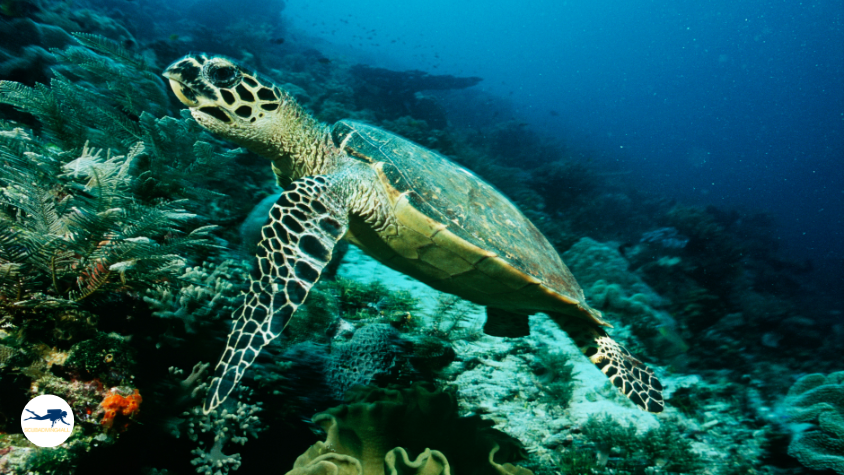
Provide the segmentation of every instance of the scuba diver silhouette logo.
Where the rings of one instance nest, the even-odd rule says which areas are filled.
[[[65,400],[55,395],[41,395],[28,402],[21,415],[21,426],[24,434],[33,444],[43,447],[54,447],[66,441],[72,433],[74,425],[74,418],[72,410]]]
[[[68,416],[68,412],[60,409],[48,409],[46,415],[40,416],[32,411],[27,409],[24,409],[34,415],[24,420],[29,420],[33,419],[38,420],[48,420],[52,421],[51,427],[55,426],[55,422],[60,421],[66,425],[70,425],[63,419]]]

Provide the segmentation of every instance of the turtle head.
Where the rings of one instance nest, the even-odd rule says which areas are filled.
[[[191,54],[173,63],[164,71],[163,76],[168,79],[171,87],[178,99],[189,108],[193,117],[205,128],[238,143],[248,147],[260,137],[264,137],[264,132],[280,109],[284,97],[279,88],[270,82],[260,80],[253,74],[224,57],[201,54]]]

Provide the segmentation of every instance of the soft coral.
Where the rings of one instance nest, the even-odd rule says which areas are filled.
[[[112,427],[115,417],[119,414],[128,417],[134,416],[139,410],[140,403],[142,402],[142,398],[137,389],[135,389],[133,394],[126,396],[116,393],[109,395],[102,401],[101,405],[105,411],[102,421],[102,425],[109,429]]]

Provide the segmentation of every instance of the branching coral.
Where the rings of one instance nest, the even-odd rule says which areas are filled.
[[[537,356],[537,364],[534,371],[539,378],[539,382],[546,395],[545,400],[552,404],[564,407],[568,405],[573,395],[575,387],[573,383],[574,369],[571,359],[571,355],[560,352],[552,352],[548,347],[543,347]]]
[[[825,376],[821,374],[809,374],[797,381],[788,392],[785,402],[789,414],[794,421],[814,424],[811,429],[797,435],[789,445],[788,452],[805,466],[817,470],[830,469],[844,475],[844,372],[837,372]]]
[[[76,38],[92,48],[108,52],[111,56],[123,60],[123,64],[95,53],[90,49],[73,46],[61,52],[55,52],[63,61],[79,66],[73,70],[94,84],[76,83],[69,77],[56,73],[49,86],[37,83],[33,88],[9,81],[0,81],[0,100],[34,116],[42,126],[42,135],[50,141],[67,149],[79,148],[89,140],[102,146],[117,148],[128,146],[137,141],[141,135],[134,117],[138,117],[142,111],[153,111],[158,114],[165,113],[168,102],[162,81],[145,68],[141,59],[134,56],[112,41],[91,35],[77,34]],[[111,89],[111,94],[105,95],[99,91]],[[113,81],[109,87],[106,81]]]
[[[203,413],[202,408],[198,406],[191,409],[185,415],[189,420],[188,436],[191,440],[199,443],[199,448],[195,449],[190,453],[197,456],[190,462],[197,467],[197,473],[208,475],[217,474],[226,474],[239,468],[241,464],[241,454],[227,454],[222,451],[231,443],[243,445],[251,438],[257,438],[259,433],[263,430],[260,420],[257,415],[261,410],[260,403],[253,404],[239,400],[231,400],[225,407],[219,407],[207,414]],[[245,398],[246,389],[238,389],[239,395]],[[209,447],[206,440],[210,434],[214,439]],[[202,388],[207,390],[207,385]]]
[[[246,282],[246,265],[227,260],[217,265],[207,262],[201,266],[187,267],[179,278],[180,286],[149,289],[143,299],[150,307],[158,318],[182,320],[187,333],[195,333],[200,325],[228,317],[240,302],[241,289],[237,282]]]
[[[447,341],[466,340],[473,340],[479,338],[482,333],[481,328],[472,325],[470,314],[471,310],[470,303],[455,296],[443,294],[438,297],[436,305],[431,314],[431,322],[422,329],[424,333],[430,336],[441,338]]]
[[[326,287],[337,295],[343,317],[349,319],[357,319],[381,316],[389,317],[414,311],[417,305],[416,301],[408,292],[400,291],[391,291],[383,283],[375,282],[366,284],[347,279],[339,278],[332,281],[326,281]]]

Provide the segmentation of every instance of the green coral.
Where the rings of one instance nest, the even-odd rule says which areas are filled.
[[[132,386],[135,369],[134,347],[145,352],[159,347],[164,331],[173,329],[164,319],[194,323],[198,318],[215,323],[206,333],[211,339],[222,325],[216,315],[230,315],[240,289],[228,281],[244,282],[245,269],[223,261],[218,227],[205,225],[211,220],[230,225],[245,216],[255,190],[251,177],[261,172],[247,170],[249,155],[220,145],[189,118],[155,118],[171,112],[166,88],[157,73],[144,60],[112,41],[88,35],[75,36],[84,45],[53,52],[53,59],[62,65],[49,84],[28,85],[0,80],[0,102],[25,113],[14,115],[36,132],[26,130],[19,124],[0,121],[0,323],[3,391],[0,409],[4,421],[27,391],[58,393],[70,403],[85,438],[72,443],[90,450],[108,439],[100,422],[103,385]],[[220,436],[217,443],[208,441],[210,461],[230,460],[217,450],[258,430],[244,428],[256,408],[236,406],[227,413],[197,417],[198,425]],[[0,455],[0,469],[51,472],[64,456],[58,451],[39,455],[22,445]],[[202,347],[176,353],[164,348],[160,360],[147,360],[142,371],[147,395],[162,358],[176,358],[176,362],[202,357]],[[130,429],[144,434],[169,414],[159,406],[145,417],[160,419],[154,424]],[[153,314],[161,318],[142,322]],[[191,267],[200,262],[217,264]],[[134,335],[132,341],[119,333]]]
[[[383,283],[378,281],[363,283],[353,280],[339,277],[334,279],[322,279],[312,288],[302,309],[290,322],[288,332],[292,343],[307,341],[326,342],[327,332],[334,324],[338,318],[361,322],[373,319],[391,323],[401,326],[409,320],[419,303],[409,292],[389,290]]]
[[[582,435],[585,441],[580,441],[563,453],[559,463],[574,473],[623,473],[634,474],[673,473],[695,473],[703,467],[703,459],[694,450],[689,439],[682,436],[677,421],[663,421],[660,426],[639,434],[634,426],[620,424],[607,415],[602,416],[591,416],[581,428]],[[573,451],[591,453],[591,456],[568,453]]]
[[[831,469],[840,474],[844,474],[844,372],[837,372],[825,376],[821,374],[810,374],[803,377],[795,383],[789,391],[785,401],[789,415],[796,422],[812,423],[814,428],[796,436],[789,445],[788,453],[806,467],[817,470]]]
[[[81,302],[117,291],[142,290],[174,276],[186,264],[182,254],[209,246],[208,234],[214,227],[199,227],[186,232],[186,224],[195,217],[184,210],[179,201],[144,204],[137,201],[130,192],[133,180],[129,172],[140,150],[134,150],[127,155],[113,155],[84,147],[79,155],[58,152],[19,129],[6,129],[0,136],[0,149],[7,164],[0,171],[0,314],[19,314],[28,308],[54,308],[58,306],[75,306]]]
[[[73,473],[73,469],[67,466],[72,463],[73,457],[64,447],[54,447],[52,448],[44,448],[36,451],[27,460],[26,469],[29,471],[26,473],[56,475]]]
[[[72,74],[84,81],[74,81],[71,77],[55,72],[49,86],[40,83],[30,87],[12,81],[0,81],[0,101],[33,115],[40,123],[42,137],[66,149],[78,149],[89,141],[105,147],[118,149],[130,146],[142,136],[135,118],[143,112],[162,115],[168,111],[168,100],[162,80],[146,66],[143,59],[127,51],[115,42],[95,35],[75,34],[76,39],[88,47],[73,46],[53,53],[62,62],[73,65]]]
[[[472,304],[456,296],[443,294],[437,297],[437,303],[432,312],[430,324],[425,326],[422,331],[426,334],[451,342],[458,340],[474,340],[480,337],[482,333],[481,328],[471,323]]]
[[[414,312],[419,302],[407,291],[394,291],[386,287],[383,283],[378,281],[365,283],[343,278],[338,278],[333,280],[327,280],[322,287],[323,290],[335,295],[338,300],[341,316],[346,319],[357,320],[383,316],[388,318]]]
[[[129,51],[113,41],[94,35],[76,33],[75,37],[82,45],[52,51],[56,61],[62,64],[65,75],[57,72],[49,85],[37,84],[31,87],[13,81],[0,81],[0,102],[10,105],[34,118],[39,128],[41,137],[55,149],[66,151],[76,151],[90,144],[135,158],[125,172],[137,178],[130,189],[144,201],[187,199],[182,204],[194,212],[221,223],[231,224],[245,216],[258,189],[259,171],[242,163],[245,155],[241,150],[227,150],[219,141],[208,134],[184,112],[181,119],[166,117],[157,118],[170,112],[170,102],[164,82],[143,57]],[[228,178],[234,175],[239,177],[235,184]],[[225,187],[230,196],[220,192]]]
[[[538,381],[545,393],[544,402],[563,407],[567,407],[574,393],[574,368],[571,355],[561,352],[553,352],[547,347],[543,347],[537,355],[538,367],[534,370],[538,375]]]
[[[289,322],[287,332],[291,343],[297,343],[305,341],[313,341],[327,343],[328,339],[327,331],[331,328],[340,316],[340,304],[333,294],[332,290],[335,286],[328,280],[322,280],[312,288],[304,305]]]
[[[600,468],[596,454],[587,451],[575,450],[564,450],[556,464],[559,472],[568,475],[591,475],[597,472]]]

